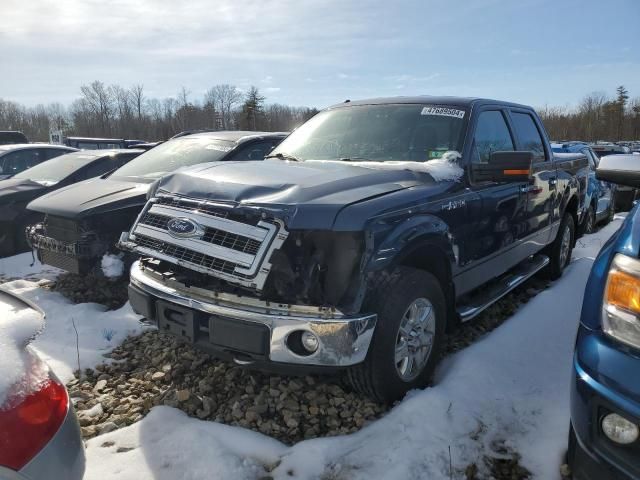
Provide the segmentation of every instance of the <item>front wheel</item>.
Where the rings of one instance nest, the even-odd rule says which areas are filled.
[[[575,226],[573,216],[567,212],[562,219],[556,238],[553,243],[548,246],[545,253],[549,256],[550,262],[547,269],[549,277],[554,280],[559,278],[570,261],[575,239]]]
[[[347,371],[347,379],[355,390],[368,396],[377,401],[389,403],[402,398],[408,390],[427,387],[438,361],[443,341],[446,321],[445,297],[439,282],[431,273],[407,267],[398,267],[391,272],[382,272],[370,293],[364,308],[377,314],[377,326],[365,361]]]

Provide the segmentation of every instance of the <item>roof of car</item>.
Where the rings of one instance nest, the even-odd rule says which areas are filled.
[[[184,136],[193,138],[200,137],[206,137],[214,139],[238,143],[242,143],[254,139],[284,138],[290,133],[286,132],[268,132],[246,131],[202,131]]]
[[[485,104],[498,105],[530,109],[531,107],[525,105],[497,100],[483,98],[469,97],[441,96],[434,96],[424,95],[422,96],[406,96],[388,97],[358,100],[353,101],[347,100],[342,103],[334,105],[328,108],[335,108],[347,106],[370,105],[397,104],[425,104],[446,105],[468,107],[476,106]]]
[[[40,143],[30,143],[26,144],[12,144],[0,145],[0,152],[4,152],[12,150],[26,149],[31,148],[43,148],[62,149],[67,150],[70,152],[76,151],[78,149],[64,145]]]
[[[69,153],[73,153],[90,157],[96,158],[110,156],[114,156],[120,154],[127,154],[136,153],[141,154],[146,150],[140,149],[128,148],[126,149],[103,149],[83,150],[79,150]]]

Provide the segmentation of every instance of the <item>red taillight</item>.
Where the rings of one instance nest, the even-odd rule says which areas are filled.
[[[31,460],[48,442],[55,434],[64,420],[68,406],[68,397],[64,386],[53,379],[49,379],[41,385],[39,390],[24,397],[17,403],[13,403],[6,409],[0,411],[0,465],[6,466],[15,470],[19,470]]]

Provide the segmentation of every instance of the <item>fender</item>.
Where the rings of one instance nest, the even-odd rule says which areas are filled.
[[[430,214],[424,214],[410,217],[399,223],[379,241],[380,234],[375,233],[376,227],[372,228],[374,245],[367,245],[367,254],[364,260],[363,270],[365,273],[382,270],[400,262],[405,257],[417,248],[427,245],[432,245],[444,252],[450,265],[456,265],[456,256],[457,247],[452,243],[449,227],[442,219]]]

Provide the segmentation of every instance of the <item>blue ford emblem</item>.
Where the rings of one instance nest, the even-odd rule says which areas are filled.
[[[167,223],[167,228],[170,234],[174,236],[181,237],[185,237],[196,236],[198,233],[198,225],[193,221],[187,218],[171,218]]]

